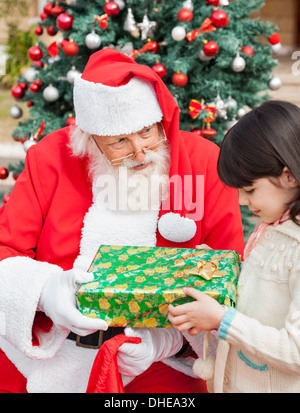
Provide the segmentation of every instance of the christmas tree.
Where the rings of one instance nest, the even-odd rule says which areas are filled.
[[[75,122],[72,93],[74,80],[83,70],[90,55],[98,50],[110,46],[126,54],[138,62],[152,67],[164,81],[179,105],[181,128],[195,133],[195,140],[200,135],[220,145],[227,129],[250,109],[268,99],[268,89],[277,87],[278,79],[272,79],[272,72],[277,63],[272,56],[275,47],[280,46],[280,38],[275,27],[272,23],[250,18],[252,12],[259,10],[264,4],[263,0],[190,0],[183,1],[163,0],[69,0],[47,3],[40,17],[42,21],[35,27],[36,41],[27,52],[33,64],[25,70],[12,89],[12,94],[17,101],[11,112],[15,118],[19,118],[18,101],[26,101],[30,109],[30,118],[20,122],[12,134],[14,139],[20,141],[24,146],[25,151],[48,133]],[[3,171],[3,177],[10,171],[17,175],[23,168],[22,162],[18,165],[9,165],[9,171]],[[56,34],[55,41],[44,44],[39,36],[46,32],[49,39]],[[245,219],[245,233],[249,232]]]

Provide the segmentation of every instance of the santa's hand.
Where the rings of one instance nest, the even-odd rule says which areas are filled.
[[[139,375],[149,368],[153,362],[160,361],[177,353],[181,349],[183,342],[183,337],[179,332],[171,328],[164,329],[158,328],[125,328],[125,335],[133,337],[141,337],[142,342],[138,344],[124,343],[119,349],[117,355],[117,360],[119,371],[122,374],[126,376],[135,376]]]
[[[85,336],[99,330],[105,330],[109,327],[106,322],[99,319],[86,317],[80,313],[76,306],[76,299],[75,295],[79,285],[84,282],[89,282],[94,280],[94,277],[92,273],[87,273],[76,270],[70,270],[68,271],[63,271],[50,277],[45,284],[40,297],[39,305],[39,309],[45,312],[45,313],[53,322],[57,328],[64,330],[69,330],[81,336]]]

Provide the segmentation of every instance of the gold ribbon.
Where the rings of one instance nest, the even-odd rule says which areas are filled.
[[[210,280],[213,278],[217,278],[222,277],[225,275],[220,271],[218,269],[218,262],[216,261],[210,261],[198,260],[197,265],[197,266],[190,269],[188,273],[190,275],[198,275],[200,276],[206,280]]]

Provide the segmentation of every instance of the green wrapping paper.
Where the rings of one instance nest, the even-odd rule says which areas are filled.
[[[151,247],[134,247],[101,245],[88,271],[94,273],[94,281],[82,284],[76,294],[78,309],[86,316],[104,319],[109,326],[157,327],[164,328],[172,326],[168,319],[168,304],[178,305],[194,300],[183,293],[183,288],[187,286],[193,287],[213,297],[221,304],[228,306],[235,305],[237,283],[240,267],[240,258],[236,251],[210,251],[191,249]],[[204,279],[200,272],[208,266],[210,275],[214,271],[212,280]]]

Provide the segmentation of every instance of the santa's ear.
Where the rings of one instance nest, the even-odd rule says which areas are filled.
[[[281,178],[282,178],[285,185],[291,188],[295,188],[295,187],[299,186],[299,185],[295,177],[288,167],[284,167],[282,173]]]

